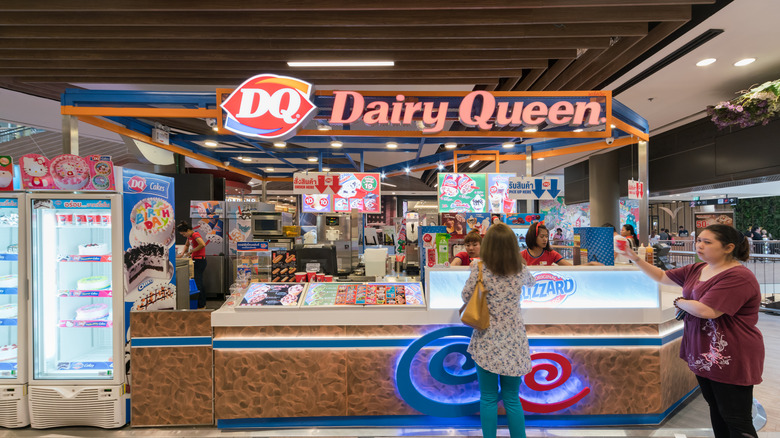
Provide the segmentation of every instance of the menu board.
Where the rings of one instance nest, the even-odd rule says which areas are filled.
[[[708,226],[718,224],[734,226],[734,213],[729,211],[723,211],[725,212],[705,213],[694,213],[695,221],[695,231],[697,236]]]
[[[309,213],[330,213],[333,209],[331,199],[330,200],[331,195],[325,194],[303,194],[302,197],[302,212]]]
[[[251,283],[238,306],[238,308],[248,308],[266,306],[283,306],[294,307],[299,305],[299,299],[304,289],[305,284],[285,284],[263,283]]]
[[[516,213],[516,207],[517,203],[515,199],[510,199],[508,193],[509,179],[517,176],[514,174],[498,174],[494,173],[487,176],[487,188],[489,211],[491,213],[502,213],[507,214]]]
[[[438,196],[439,210],[441,213],[450,212],[458,212],[483,213],[487,212],[486,178],[487,174],[481,173],[471,174],[449,173],[438,173]]]
[[[424,306],[421,284],[417,283],[311,283],[304,301],[303,306],[350,306],[401,305]]]
[[[295,281],[296,263],[297,259],[295,250],[278,250],[272,251],[271,280],[273,282],[291,282]]]
[[[381,212],[379,174],[377,173],[339,173],[339,189],[333,199],[333,210],[336,212],[348,212],[354,209],[364,213],[377,213]]]

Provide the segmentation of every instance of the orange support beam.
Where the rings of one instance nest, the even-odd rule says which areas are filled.
[[[265,178],[257,173],[250,172],[228,165],[224,165],[221,161],[202,155],[193,152],[187,149],[173,145],[166,145],[155,142],[149,137],[144,135],[104,120],[90,116],[81,116],[77,118],[83,122],[138,140],[171,152],[186,156],[217,167],[252,178],[262,180]]]

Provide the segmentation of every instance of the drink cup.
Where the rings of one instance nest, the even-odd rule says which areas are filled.
[[[73,214],[56,214],[56,217],[58,226],[69,226],[73,224]]]
[[[87,225],[87,215],[85,214],[76,214],[75,217],[75,221],[76,225],[80,226],[84,226]]]
[[[333,282],[333,275],[325,275],[324,278],[324,282]]]
[[[514,207],[516,202],[515,199],[505,198],[504,197],[503,203],[504,213],[512,213],[512,211]]]
[[[92,226],[101,224],[100,223],[100,215],[91,214],[87,214],[89,215],[86,215],[86,221],[87,225]]]
[[[316,281],[316,277],[317,273],[313,271],[306,271],[308,282],[312,282]]]
[[[324,282],[325,280],[325,274],[321,273],[317,273],[316,276],[316,281],[319,282]]]
[[[614,244],[615,242],[614,248],[616,252],[620,252],[621,253],[626,251],[628,242],[625,238],[616,238]]]
[[[102,214],[104,215],[100,215],[100,221],[101,225],[106,226],[110,226],[111,222],[111,215],[109,214]]]
[[[295,281],[299,283],[305,282],[307,278],[307,273],[305,272],[296,272],[295,275]]]

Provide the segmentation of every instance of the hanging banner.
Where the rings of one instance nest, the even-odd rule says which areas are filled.
[[[628,199],[642,199],[644,195],[644,186],[642,182],[633,180],[628,180]]]
[[[489,212],[496,214],[507,214],[516,213],[516,200],[509,197],[509,182],[510,178],[515,178],[517,174],[503,174],[493,173],[487,175],[487,190],[489,202]]]
[[[487,213],[487,201],[486,174],[482,173],[469,174],[453,173],[438,173],[438,200],[440,213],[456,212]]]
[[[511,199],[554,199],[563,191],[559,189],[563,186],[558,178],[551,178],[517,177],[509,179],[508,197]]]
[[[22,189],[43,190],[66,190],[71,191],[80,190],[84,191],[89,190],[111,191],[115,190],[114,181],[114,169],[110,156],[92,155],[85,158],[70,154],[59,155],[50,160],[42,155],[34,154],[28,154],[21,157],[20,169],[22,177]]]

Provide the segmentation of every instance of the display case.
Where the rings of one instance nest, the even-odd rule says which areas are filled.
[[[24,355],[26,351],[25,332],[26,323],[25,304],[26,304],[24,262],[25,247],[21,248],[22,259],[20,259],[20,236],[24,226],[24,220],[20,217],[19,196],[11,194],[0,194],[0,385],[25,383],[26,379]]]
[[[114,263],[115,254],[121,254],[121,235],[114,226],[121,210],[120,198],[116,195],[45,195],[27,198],[31,212],[30,231],[30,258],[32,333],[32,368],[31,383],[48,384],[77,384],[84,381],[120,384],[123,380],[123,373],[114,374],[114,358],[121,358],[122,309],[121,292],[115,300],[115,290],[122,291],[123,278],[120,263]]]

